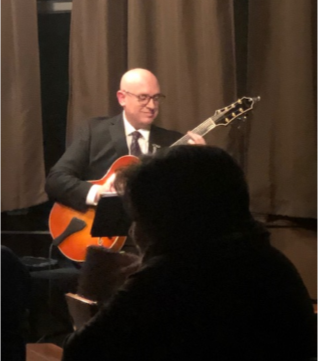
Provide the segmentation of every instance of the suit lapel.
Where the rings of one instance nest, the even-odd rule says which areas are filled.
[[[151,128],[149,140],[149,153],[154,153],[159,149],[161,148],[162,139],[161,141],[160,136],[160,135],[156,126],[152,125]]]
[[[122,116],[122,114],[119,115],[115,117],[114,116],[114,120],[111,124],[110,129],[110,133],[112,141],[114,145],[115,150],[119,157],[128,154],[128,149],[126,141],[124,126]]]

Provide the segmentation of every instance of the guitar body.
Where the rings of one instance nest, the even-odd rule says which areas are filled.
[[[62,234],[67,228],[74,217],[85,222],[85,227],[79,231],[73,233],[65,238],[58,246],[63,255],[72,260],[78,262],[84,262],[86,255],[87,247],[93,245],[97,245],[105,247],[115,252],[119,252],[124,245],[127,238],[122,236],[116,237],[92,237],[90,233],[95,215],[95,206],[90,207],[86,212],[80,212],[56,202],[53,206],[49,216],[49,228],[51,235],[54,239]],[[138,158],[128,155],[118,158],[112,165],[104,177],[99,180],[89,181],[91,183],[101,185],[105,183],[115,172],[121,168],[139,162]]]

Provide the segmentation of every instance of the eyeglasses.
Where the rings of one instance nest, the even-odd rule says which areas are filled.
[[[124,92],[130,95],[132,95],[136,97],[141,104],[142,105],[146,105],[151,101],[149,100],[153,99],[154,103],[159,103],[166,98],[164,94],[156,94],[152,96],[151,96],[147,94],[143,94],[137,95],[125,90],[121,90]]]

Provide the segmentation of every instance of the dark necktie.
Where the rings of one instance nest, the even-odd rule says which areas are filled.
[[[141,134],[137,131],[136,131],[132,133],[132,140],[130,149],[131,155],[133,155],[137,157],[139,157],[142,153],[140,146],[138,142],[138,140],[141,136]]]

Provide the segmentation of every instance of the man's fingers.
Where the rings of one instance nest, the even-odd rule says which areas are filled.
[[[190,138],[188,141],[188,144],[196,144],[205,145],[206,143],[206,142],[203,137],[191,131],[188,131],[187,133]]]

